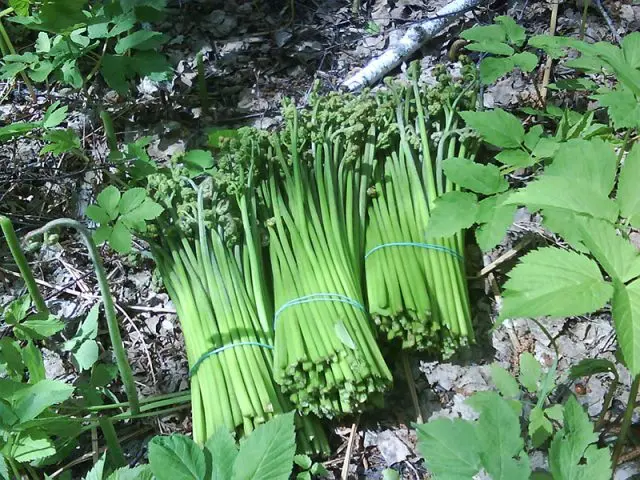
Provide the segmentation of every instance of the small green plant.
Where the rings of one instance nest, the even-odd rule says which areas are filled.
[[[525,480],[532,478],[551,478],[555,480],[606,479],[612,475],[612,464],[609,448],[598,447],[598,435],[583,408],[572,395],[564,405],[551,402],[549,396],[555,385],[555,364],[545,373],[537,360],[529,352],[520,355],[520,372],[517,379],[496,363],[491,366],[492,379],[498,390],[478,392],[466,401],[480,415],[477,421],[457,419],[437,419],[422,425],[416,425],[418,436],[418,448],[425,459],[427,467],[437,480],[470,480],[482,469],[494,479]],[[537,448],[548,452],[550,472],[532,472],[529,454]]]
[[[105,468],[104,456],[86,476],[84,480],[114,480],[123,478],[169,480],[183,479],[204,480],[214,479],[219,480],[289,480],[295,460],[301,457],[295,455],[295,442],[294,413],[289,413],[276,416],[264,424],[257,427],[253,433],[237,445],[232,435],[224,428],[220,429],[209,438],[203,447],[198,446],[192,439],[184,435],[156,436],[149,443],[149,464],[131,468],[127,467],[119,469],[109,475]],[[320,471],[320,467],[315,468]]]
[[[122,95],[128,92],[130,80],[137,76],[142,77],[148,76],[153,80],[166,80],[171,70],[165,57],[155,50],[168,40],[162,33],[143,28],[142,23],[160,20],[167,0],[146,0],[139,2],[94,2],[89,6],[87,0],[50,0],[43,2],[25,0],[13,3],[13,9],[17,15],[8,19],[31,29],[39,31],[34,50],[20,54],[13,53],[3,56],[0,76],[5,79],[13,78],[18,74],[25,74],[35,82],[45,82],[52,78],[78,89],[100,72],[107,84]]]
[[[296,480],[310,480],[313,478],[325,478],[329,473],[322,463],[314,462],[307,454],[299,454],[294,456],[293,461],[299,468],[300,470],[296,475]]]

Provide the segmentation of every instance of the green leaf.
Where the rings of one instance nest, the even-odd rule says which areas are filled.
[[[485,165],[479,164],[467,158],[453,157],[444,160],[443,165],[444,172],[449,179],[461,187],[481,194],[490,195],[508,190],[508,184],[497,166],[491,164]]]
[[[637,280],[625,286],[621,281],[614,281],[614,291],[612,303],[612,313],[615,324],[618,343],[625,363],[631,372],[632,376],[637,376],[640,372],[640,280]]]
[[[553,438],[549,452],[549,465],[554,479],[565,480],[598,480],[611,477],[612,472],[609,448],[597,448],[598,434],[593,432],[593,427],[586,413],[575,397],[571,397],[566,404],[564,410],[564,426]]]
[[[206,473],[206,465],[205,454],[195,442],[186,436],[178,434],[174,434],[169,436],[155,436],[149,443],[149,462],[151,469],[157,480],[204,480]]]
[[[524,352],[520,355],[519,362],[520,371],[519,374],[519,381],[529,392],[534,393],[538,390],[538,383],[542,374],[542,367],[536,358],[530,352]]]
[[[483,467],[493,480],[528,480],[531,473],[528,456],[524,449],[524,442],[521,436],[521,428],[519,418],[505,399],[498,397],[496,401],[486,404],[480,415],[476,430],[478,442],[483,446],[480,456]]]
[[[94,387],[98,388],[100,387],[107,386],[110,382],[116,378],[118,374],[118,370],[116,365],[112,364],[105,364],[101,363],[99,364],[95,364],[92,369],[91,376],[90,384]]]
[[[543,126],[538,124],[531,127],[525,135],[524,144],[529,151],[533,151],[533,150],[539,142],[544,132]]]
[[[530,154],[523,150],[518,148],[519,149],[507,149],[503,150],[496,155],[495,159],[502,163],[502,164],[521,168],[525,168],[533,165],[536,163],[536,159],[531,156]]]
[[[515,65],[525,72],[529,72],[533,71],[536,67],[538,63],[538,57],[530,52],[521,52],[513,55],[512,59]]]
[[[109,239],[109,244],[113,249],[119,253],[124,254],[129,253],[132,248],[132,234],[124,223],[120,218],[114,226]]]
[[[0,360],[5,363],[12,377],[22,378],[25,367],[23,361],[18,342],[8,337],[0,338]]]
[[[481,60],[479,67],[480,80],[485,86],[493,83],[501,77],[512,71],[515,67],[515,63],[512,57],[486,57]]]
[[[626,282],[640,275],[640,255],[631,242],[618,235],[612,224],[600,220],[581,218],[579,224],[581,231],[581,240],[595,258],[612,278]]]
[[[600,105],[608,108],[608,112],[613,124],[616,129],[632,128],[636,128],[640,126],[640,106],[637,99],[632,92],[620,86],[618,89],[602,94],[594,95],[593,98],[599,101]]]
[[[84,480],[103,480],[105,462],[106,460],[106,453],[101,456],[101,457],[87,474],[84,478]]]
[[[560,147],[560,143],[556,139],[552,138],[542,137],[538,142],[532,152],[532,156],[539,158],[552,158],[556,153]]]
[[[233,480],[269,479],[276,480],[288,480],[293,468],[293,458],[295,450],[294,412],[278,415],[266,423],[258,426],[250,436],[241,443],[239,452],[233,470]]]
[[[592,80],[588,78],[577,78],[573,79],[560,79],[555,82],[548,85],[548,88],[552,90],[579,91],[586,91],[590,92],[594,91],[598,88],[598,84]]]
[[[421,425],[415,425],[418,440],[417,449],[425,460],[425,464],[430,473],[439,480],[459,480],[472,478],[481,469],[480,454],[482,446],[476,437],[477,429],[473,423],[460,419],[440,418]]]
[[[22,16],[29,16],[29,11],[31,0],[9,0],[9,6],[14,9],[16,14]],[[7,477],[8,479],[8,474]]]
[[[585,256],[574,252],[551,247],[535,250],[522,257],[521,262],[509,272],[509,280],[504,284],[503,307],[500,318],[552,316],[556,317],[575,316],[595,311],[605,305],[612,295],[612,286],[603,279],[597,264]]]
[[[0,454],[0,479],[3,480],[10,480],[8,469],[7,465],[4,459],[3,455]]]
[[[541,407],[536,406],[531,411],[529,418],[528,432],[534,448],[539,448],[553,433],[553,424],[545,415],[543,410]]]
[[[132,211],[140,206],[143,202],[147,196],[146,189],[140,187],[136,187],[127,190],[123,193],[118,206],[120,214],[126,214]]]
[[[37,430],[34,430],[27,433],[23,433],[17,437],[16,443],[13,446],[12,455],[15,460],[22,463],[48,457],[55,454],[56,450],[51,440],[43,433]]]
[[[85,340],[72,355],[75,364],[79,371],[83,371],[91,368],[98,359],[99,351],[98,345],[95,340]]]
[[[22,423],[35,418],[46,409],[54,405],[61,403],[70,398],[74,390],[73,386],[60,381],[45,379],[35,384],[21,390],[15,395],[15,404],[14,411]]]
[[[475,393],[463,402],[468,405],[476,411],[476,412],[481,413],[487,408],[487,406],[498,401],[506,400],[507,404],[517,416],[520,416],[522,412],[522,403],[518,400],[511,398],[506,399],[497,392],[488,390],[484,391],[480,391]]]
[[[153,81],[157,82],[170,80],[173,72],[172,67],[167,58],[167,57],[156,51],[138,51],[132,58],[131,66],[140,77],[147,77]]]
[[[299,454],[294,456],[293,461],[296,465],[305,470],[309,470],[311,467],[313,463],[311,459],[308,455],[303,454]]]
[[[66,119],[68,108],[68,106],[64,106],[60,107],[60,103],[61,102],[57,101],[49,107],[46,111],[43,120],[43,128],[48,129],[53,128],[58,126]]]
[[[233,466],[238,453],[238,448],[232,436],[227,429],[224,427],[218,429],[206,442],[205,447],[211,456],[211,473],[210,480],[226,480],[232,478]]]
[[[575,379],[582,377],[586,377],[602,373],[612,373],[617,377],[618,375],[616,366],[609,360],[599,358],[591,359],[586,358],[582,360],[577,364],[571,366],[569,377]]]
[[[113,231],[113,227],[106,225],[102,225],[97,228],[93,234],[93,240],[96,245],[100,245],[105,242],[109,239]]]
[[[29,373],[29,384],[35,384],[44,379],[45,379],[46,374],[42,355],[38,347],[34,344],[32,340],[29,340],[26,346],[22,348],[22,359]]]
[[[153,475],[149,466],[150,465],[139,465],[133,468],[129,467],[123,467],[116,470],[111,474],[107,478],[107,480],[153,480]]]
[[[515,53],[513,48],[507,44],[502,42],[488,41],[481,41],[468,44],[465,48],[468,50],[473,51],[484,52],[496,55],[511,56]]]
[[[185,153],[182,160],[184,164],[190,171],[200,173],[205,170],[211,168],[213,165],[213,157],[211,152],[203,150],[191,150]]]
[[[96,338],[98,331],[98,321],[101,303],[96,303],[90,310],[82,323],[80,324],[76,333],[72,338],[63,344],[63,349],[66,351],[71,351],[78,348],[81,344],[87,340],[93,340]]]
[[[475,26],[469,29],[463,31],[459,36],[465,40],[478,42],[485,41],[504,42],[506,39],[506,32],[502,25],[489,25],[487,26]]]
[[[451,236],[466,228],[470,227],[475,222],[478,209],[478,204],[476,195],[468,192],[452,191],[444,194],[436,199],[435,203],[435,207],[432,213],[427,227],[426,236],[434,238]]]
[[[214,148],[220,148],[222,139],[226,139],[237,138],[239,134],[237,129],[211,129],[207,131],[208,145]]]
[[[42,60],[36,64],[31,67],[27,73],[32,80],[39,83],[44,82],[48,79],[49,75],[53,72],[54,66],[50,61]]]
[[[477,221],[480,225],[476,228],[475,233],[476,240],[481,250],[485,252],[490,250],[500,243],[504,238],[513,221],[514,215],[517,208],[515,205],[502,206],[503,197],[502,195],[487,197],[479,202],[479,208],[477,217]]]
[[[629,66],[636,69],[640,69],[640,32],[633,32],[626,35],[625,36],[622,41],[622,48],[625,59]]]
[[[31,307],[31,298],[29,295],[25,295],[14,300],[2,311],[5,321],[10,324],[14,325],[22,321],[26,316],[28,312]]]
[[[531,209],[537,210],[547,208],[554,208],[569,211],[575,214],[584,214],[614,222],[618,216],[618,207],[614,201],[597,191],[590,185],[578,179],[542,175],[539,179],[532,182],[525,187],[511,194],[503,204],[508,205],[525,205]]]
[[[305,471],[298,473],[296,476],[296,480],[312,480],[312,478],[310,472],[306,471]]]
[[[41,126],[41,122],[17,122],[0,128],[0,142],[4,142],[10,140],[15,137],[24,135]]]
[[[634,226],[640,226],[640,191],[637,182],[640,177],[640,143],[635,143],[627,155],[622,166],[619,177],[616,198],[620,208],[622,216],[629,219]]]
[[[523,45],[526,39],[526,32],[523,26],[517,24],[513,18],[509,16],[502,15],[497,17],[494,19],[495,23],[500,24],[503,28],[506,34],[507,40],[511,43],[517,46]]]
[[[159,32],[144,30],[139,30],[128,35],[120,39],[116,44],[114,49],[117,54],[125,54],[129,49],[148,50],[152,50],[158,47],[167,41],[168,37]]]
[[[131,57],[119,55],[110,55],[108,54],[103,56],[102,65],[100,71],[108,86],[117,92],[121,95],[126,95],[129,89],[129,84],[127,79],[132,75]]]
[[[115,220],[117,217],[119,212],[118,205],[121,198],[121,194],[117,187],[113,186],[108,186],[98,194],[97,199],[98,205],[104,209],[112,220]]]
[[[50,152],[56,155],[70,152],[81,149],[81,142],[76,132],[72,129],[62,129],[60,130],[53,130],[46,132],[43,138],[48,143],[41,149],[40,153],[43,154]]]
[[[59,70],[61,74],[61,79],[64,83],[68,84],[77,89],[81,88],[83,84],[83,77],[81,72],[75,60],[69,60],[62,65]]]
[[[390,468],[386,468],[386,469],[382,471],[382,480],[401,480],[400,474],[395,470]]]
[[[571,247],[580,252],[584,253],[588,253],[587,249],[582,243],[582,233],[579,222],[575,221],[578,217],[571,211],[554,208],[546,208],[542,210],[543,220],[543,224],[546,228],[562,237]]]
[[[93,204],[88,206],[85,211],[86,216],[95,222],[99,224],[106,224],[110,222],[111,218],[103,208],[98,205]]]
[[[476,130],[481,137],[490,144],[503,148],[517,148],[524,142],[525,132],[522,123],[517,117],[501,109],[484,112],[460,112],[460,114],[468,126]]]
[[[509,398],[514,398],[520,396],[520,389],[517,382],[511,374],[497,363],[493,363],[490,367],[492,379],[495,385],[503,396]]]
[[[127,215],[141,221],[148,220],[152,220],[158,217],[164,210],[162,206],[149,198],[146,198],[141,205]]]
[[[581,139],[573,139],[561,144],[553,158],[553,163],[546,168],[544,176],[554,176],[572,180],[578,179],[582,183],[589,185],[594,191],[603,196],[607,196],[611,193],[615,180],[617,165],[617,158],[613,147],[600,139],[585,140]]]
[[[315,462],[312,466],[310,470],[311,474],[319,477],[324,478],[329,476],[329,472],[325,466],[321,463]]]

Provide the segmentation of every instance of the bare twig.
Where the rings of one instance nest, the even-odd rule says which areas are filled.
[[[341,473],[341,480],[348,480],[348,476],[350,463],[353,450],[353,446],[357,434],[357,430],[359,419],[354,423],[353,422],[351,429],[348,441]]]

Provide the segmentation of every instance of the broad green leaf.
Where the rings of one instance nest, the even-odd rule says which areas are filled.
[[[99,224],[107,224],[111,219],[110,217],[104,209],[98,205],[92,204],[87,207],[85,211],[86,216],[95,222]]]
[[[109,225],[101,225],[93,232],[93,240],[96,245],[100,245],[109,239],[114,228]]]
[[[36,82],[40,83],[46,81],[54,69],[54,65],[50,61],[43,60],[32,66],[27,72],[30,78]]]
[[[321,463],[317,462],[312,464],[312,466],[310,470],[311,474],[314,475],[321,477],[319,478],[324,478],[329,477],[329,472],[325,466]]]
[[[634,226],[640,226],[640,190],[638,187],[638,179],[640,179],[640,143],[636,142],[625,158],[619,177],[616,198],[620,208],[622,216],[629,219]]]
[[[625,286],[621,281],[614,281],[614,291],[612,303],[612,313],[615,324],[617,337],[619,346],[626,365],[631,372],[632,376],[640,375],[640,280],[636,280]]]
[[[22,358],[19,346],[19,343],[8,337],[0,338],[0,358],[9,370],[10,376],[19,378],[20,380],[23,375],[25,367]]]
[[[581,229],[581,239],[590,252],[612,278],[626,282],[640,275],[640,256],[635,246],[629,241],[616,234],[616,230],[612,224],[600,220],[585,218],[581,218],[578,222]]]
[[[156,51],[138,51],[135,54],[131,63],[132,67],[140,77],[147,77],[151,80],[156,82],[167,81],[171,79],[173,73],[173,69],[166,56]]]
[[[81,72],[75,60],[69,60],[62,65],[59,70],[61,79],[64,83],[68,84],[77,89],[81,88],[83,84],[83,77]]]
[[[240,449],[233,470],[233,480],[251,480],[260,478],[276,480],[288,480],[293,468],[293,458],[295,450],[294,412],[278,415],[266,423],[258,426],[250,436],[241,442]]]
[[[0,128],[0,141],[2,142],[10,140],[14,137],[24,135],[41,126],[41,122],[17,122]]]
[[[84,478],[84,480],[103,480],[104,470],[106,458],[106,453],[101,456],[101,457],[87,474]]]
[[[186,436],[178,434],[174,434],[169,436],[156,436],[149,443],[149,461],[150,467],[157,480],[205,480],[206,470],[206,463],[205,454],[195,442]]]
[[[570,39],[560,36],[540,35],[536,35],[529,38],[528,43],[528,47],[538,48],[542,49],[550,56],[555,59],[561,58],[565,53],[565,49],[571,46]]]
[[[140,206],[133,211],[128,214],[142,221],[147,220],[152,220],[158,217],[164,210],[162,206],[149,198],[146,198]]]
[[[509,272],[509,280],[504,284],[503,307],[500,318],[532,317],[547,316],[562,317],[579,315],[595,311],[605,305],[613,293],[612,286],[603,279],[597,264],[584,255],[552,247],[535,250],[522,257],[521,262]]]
[[[3,455],[0,454],[0,479],[3,480],[10,480],[8,469],[8,467],[3,456]]]
[[[465,48],[468,50],[473,51],[484,52],[496,55],[510,56],[514,54],[514,49],[507,44],[502,42],[486,41],[481,41],[468,44]]]
[[[146,189],[140,187],[136,187],[127,190],[123,193],[121,198],[119,202],[119,212],[123,215],[128,213],[134,210],[140,206],[144,201],[147,196]]]
[[[103,57],[102,65],[100,71],[108,86],[117,92],[121,95],[126,95],[129,89],[128,79],[132,74],[131,58],[123,55],[110,55],[108,54]]]
[[[58,130],[51,130],[46,133],[43,138],[48,143],[41,149],[40,153],[43,154],[50,152],[56,155],[71,152],[75,150],[79,150],[81,147],[81,143],[77,133],[72,129],[60,129]]]
[[[98,388],[101,387],[106,386],[113,380],[117,377],[118,373],[117,366],[113,364],[105,364],[101,363],[99,364],[95,364],[92,369],[91,376],[90,384],[94,387]]]
[[[626,35],[623,39],[622,44],[622,48],[624,56],[626,61],[631,67],[636,69],[640,69],[640,32],[633,32]]]
[[[472,478],[481,469],[480,454],[482,447],[476,436],[477,429],[473,423],[460,419],[440,418],[421,425],[415,425],[418,440],[417,449],[425,460],[425,465],[437,480],[459,480]],[[463,443],[460,439],[465,439]]]
[[[588,416],[573,395],[567,402],[564,409],[564,427],[556,433],[551,443],[549,454],[550,469],[554,479],[563,480],[599,480],[611,477],[612,472],[609,448],[597,448],[598,434],[593,432],[593,425],[589,420]]]
[[[504,15],[494,18],[495,23],[500,24],[503,28],[506,34],[507,40],[511,43],[517,46],[521,46],[525,42],[526,38],[526,33],[525,29],[521,25],[517,24],[515,20],[509,16]]]
[[[30,0],[9,0],[8,5],[13,8],[16,14],[22,16],[29,16],[29,10],[31,2]],[[7,477],[8,479],[8,474]]]
[[[468,192],[453,191],[444,194],[436,199],[435,206],[428,223],[426,234],[427,237],[449,237],[470,226],[475,222],[478,209],[478,205],[476,195]]]
[[[489,251],[501,242],[504,238],[513,221],[515,212],[517,208],[515,205],[502,206],[503,196],[499,195],[486,198],[479,202],[479,208],[477,217],[477,221],[480,225],[476,227],[475,234],[476,240],[482,251]]]
[[[530,52],[523,52],[514,54],[512,58],[515,65],[525,72],[529,72],[533,71],[536,67],[538,63],[538,57]]]
[[[48,457],[55,454],[56,450],[51,440],[43,433],[37,430],[33,430],[22,434],[17,437],[16,443],[13,446],[12,455],[15,460],[22,463]]]
[[[608,196],[613,188],[617,167],[617,160],[615,152],[611,145],[599,139],[586,140],[580,139],[573,139],[561,144],[553,158],[553,162],[545,170],[544,176],[554,176],[572,180],[578,179],[581,183],[588,185],[602,196]]]
[[[525,136],[524,143],[525,147],[530,151],[533,151],[536,146],[539,142],[544,132],[543,126],[538,124],[531,127]]]
[[[518,148],[516,149],[505,149],[498,153],[495,157],[500,163],[511,166],[523,168],[534,165],[537,160],[524,150]]]
[[[560,146],[560,144],[555,138],[542,137],[536,145],[532,152],[532,156],[539,158],[552,158],[556,153]]]
[[[529,418],[528,434],[531,439],[534,448],[540,447],[553,433],[553,424],[545,415],[544,410],[540,407],[536,406],[531,411]]]
[[[65,325],[59,318],[53,315],[38,314],[34,314],[19,324],[14,331],[16,337],[24,340],[29,338],[39,340],[47,338],[64,329]]]
[[[475,26],[460,33],[460,37],[466,40],[478,42],[483,41],[487,41],[502,42],[506,40],[506,33],[505,28],[501,25],[490,25],[486,26]]]
[[[588,78],[577,78],[573,79],[560,79],[555,82],[548,85],[549,90],[579,91],[586,91],[590,92],[595,91],[599,87],[597,83],[592,80]]]
[[[575,221],[577,217],[572,211],[555,208],[546,208],[541,211],[543,218],[543,223],[544,227],[561,236],[571,247],[580,252],[585,253],[589,252],[582,242],[582,231],[579,222]]]
[[[122,220],[119,219],[114,226],[109,239],[109,244],[113,249],[119,253],[123,254],[130,253],[132,246],[132,235],[131,233]]]
[[[382,471],[382,480],[401,480],[400,474],[395,470],[390,468],[387,468]]]
[[[75,335],[63,344],[63,349],[66,351],[74,350],[87,340],[92,340],[96,338],[98,331],[98,321],[101,303],[96,303],[90,310],[84,320],[79,326]]]
[[[68,106],[64,106],[60,107],[60,103],[61,102],[57,101],[49,107],[46,111],[43,120],[43,128],[48,129],[53,128],[58,126],[66,119],[68,108]]]
[[[35,384],[21,390],[15,395],[15,400],[14,411],[22,423],[35,418],[47,408],[65,401],[71,396],[74,390],[73,386],[60,381],[45,379]]]
[[[460,113],[466,124],[477,131],[480,136],[487,142],[498,147],[505,148],[517,148],[524,142],[525,132],[522,123],[517,117],[501,109],[495,109],[495,110],[483,112],[475,112],[469,111]]]
[[[205,447],[211,456],[211,473],[210,480],[226,480],[232,478],[233,466],[238,453],[238,448],[232,436],[225,427],[218,429],[206,442]]]
[[[492,380],[495,385],[503,396],[509,398],[514,398],[520,396],[520,390],[518,384],[512,375],[505,369],[495,362],[490,367]]]
[[[618,218],[618,205],[606,195],[600,193],[591,186],[578,179],[550,176],[543,174],[539,179],[532,182],[525,187],[511,194],[503,204],[508,205],[525,205],[531,209],[536,210],[547,208],[554,208],[569,211],[575,214],[584,214],[613,222]]]
[[[104,209],[112,220],[115,220],[117,217],[119,212],[118,207],[121,197],[120,191],[114,186],[108,186],[98,194],[97,199],[98,205]]]
[[[116,470],[111,474],[107,478],[107,480],[153,480],[153,475],[149,466],[150,465],[139,465],[135,467],[126,467],[120,468]]]
[[[43,358],[39,348],[34,344],[32,340],[29,340],[26,346],[22,348],[22,359],[29,373],[29,384],[35,384],[44,379],[46,375]]]
[[[534,393],[538,390],[538,383],[542,374],[542,367],[536,358],[530,352],[523,352],[519,358],[519,381],[529,392]]]
[[[528,480],[531,473],[528,456],[524,449],[524,442],[521,436],[521,429],[519,417],[504,398],[499,397],[496,401],[486,405],[480,415],[477,425],[476,432],[478,440],[483,447],[480,453],[481,464],[493,480]]]
[[[189,170],[200,173],[201,172],[212,167],[213,165],[213,157],[211,152],[203,150],[190,150],[184,154],[182,161]]]
[[[307,471],[302,471],[296,475],[296,480],[312,480],[311,473]]]
[[[99,354],[99,350],[98,345],[95,340],[85,340],[72,355],[75,364],[80,372],[89,369],[97,361]]]
[[[10,324],[14,325],[22,321],[26,316],[28,312],[31,307],[31,298],[29,295],[25,295],[14,300],[1,312],[6,322]]]
[[[522,412],[522,402],[513,398],[503,398],[498,392],[488,390],[484,391],[480,391],[475,393],[463,402],[468,405],[476,411],[476,412],[481,413],[490,405],[498,401],[505,400],[509,406],[517,416],[520,416]]]
[[[483,165],[466,158],[453,157],[444,160],[443,165],[444,172],[449,179],[461,187],[472,191],[478,193],[489,195],[505,191],[508,187],[508,183],[497,166],[491,164]]]
[[[129,49],[148,50],[155,49],[167,41],[168,37],[159,32],[144,30],[139,30],[128,35],[120,39],[116,44],[114,49],[117,54],[125,54]]]
[[[481,60],[479,67],[480,80],[483,84],[488,85],[493,83],[501,77],[512,71],[515,67],[515,63],[512,57],[486,57]]]
[[[617,377],[618,375],[616,365],[607,359],[595,358],[593,359],[583,359],[577,364],[571,366],[569,377],[573,379],[590,376],[602,373],[613,373]]]
[[[221,145],[221,139],[230,138],[235,138],[239,136],[238,129],[212,129],[207,131],[208,145],[215,148],[219,148]]]

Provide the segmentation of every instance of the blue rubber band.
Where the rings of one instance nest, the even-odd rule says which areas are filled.
[[[285,303],[275,312],[273,327],[275,329],[279,317],[287,308],[298,305],[316,302],[338,302],[350,305],[366,313],[365,307],[360,303],[344,295],[335,293],[316,293],[296,298]]]
[[[189,377],[192,377],[197,371],[200,366],[204,361],[210,357],[229,349],[241,346],[256,346],[269,349],[273,349],[273,346],[257,342],[245,341],[247,342],[241,342],[229,344],[208,351],[203,354],[195,363],[191,368],[189,372]]]
[[[373,248],[367,252],[365,256],[365,260],[372,254],[376,251],[387,247],[408,246],[421,248],[433,250],[442,252],[447,253],[459,259],[459,260],[463,260],[463,257],[459,253],[454,250],[444,246],[440,245],[424,243],[410,242],[393,242],[379,245]]]

